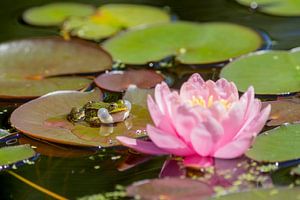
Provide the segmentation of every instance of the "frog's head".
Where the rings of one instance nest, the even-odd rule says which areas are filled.
[[[116,102],[108,103],[107,107],[105,108],[107,109],[109,113],[115,113],[123,111],[126,111],[131,109],[131,105],[129,101],[125,100],[119,100]]]
[[[113,123],[123,121],[128,117],[131,109],[131,104],[129,101],[125,100],[118,100],[117,102],[107,103],[98,110],[97,115],[101,122],[104,123]]]

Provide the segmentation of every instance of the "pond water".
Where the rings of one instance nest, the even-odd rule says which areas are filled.
[[[124,162],[129,155],[122,149],[110,149],[105,152],[101,151],[95,154],[93,150],[79,149],[71,149],[71,147],[67,147],[39,142],[28,138],[23,138],[18,142],[23,143],[29,142],[39,149],[43,149],[43,155],[36,161],[34,165],[26,165],[18,168],[15,172],[25,178],[47,189],[70,199],[92,194],[111,191],[115,190],[115,184],[128,185],[135,181],[157,177],[164,161],[165,157],[142,158],[134,155],[127,164],[148,159],[150,160],[130,169],[124,171]],[[295,47],[300,46],[300,25],[298,17],[290,17],[292,18],[271,16],[256,12],[238,4],[232,0],[212,0],[208,1],[202,0],[142,0],[111,0],[111,1],[91,0],[71,1],[74,2],[81,2],[93,4],[98,6],[107,3],[131,3],[144,4],[162,7],[166,6],[182,20],[202,22],[219,21],[232,22],[243,25],[249,26],[260,31],[268,33],[272,40],[272,49],[289,49]],[[48,3],[54,1],[48,0],[2,0],[0,3],[0,23],[1,29],[0,42],[21,38],[54,35],[58,35],[58,31],[56,27],[50,28],[44,28],[25,25],[20,18],[21,13],[26,9],[31,7]],[[0,172],[0,199],[53,199],[49,196],[44,194],[15,178],[11,174],[4,172]],[[14,105],[11,103],[5,103],[4,100],[1,106]],[[2,117],[3,124],[8,118]]]

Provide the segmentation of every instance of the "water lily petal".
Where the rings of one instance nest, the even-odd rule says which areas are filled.
[[[191,139],[190,136],[191,132],[196,125],[199,124],[199,117],[195,115],[195,114],[189,107],[185,106],[180,106],[174,111],[174,115],[177,116],[173,118],[173,123],[175,127],[176,131],[178,135],[182,140],[188,144],[192,144],[190,142]]]
[[[241,130],[241,134],[240,132],[235,139],[242,138],[240,137],[245,137],[245,134],[250,133],[252,133],[254,137],[255,136],[262,130],[265,124],[269,117],[271,110],[271,105],[269,105],[263,109],[260,113],[260,114],[255,117],[248,125],[248,126]]]
[[[123,144],[123,145],[133,149],[139,152],[147,154],[156,155],[163,155],[168,154],[168,153],[161,149],[157,147],[154,143],[147,141],[145,141],[137,139],[130,138],[123,136],[119,136],[115,138]]]
[[[168,86],[165,82],[160,83],[162,84],[157,84],[155,88],[155,98],[156,104],[157,104],[159,108],[162,113],[163,114],[167,114],[167,104],[168,104],[165,99],[164,97],[165,95],[170,93],[170,90]]]
[[[193,130],[191,134],[191,142],[193,146],[193,149],[201,156],[205,157],[211,155],[213,150],[214,144],[213,140],[212,135],[205,125],[203,124],[198,124]]]
[[[227,159],[231,159],[236,158],[244,154],[245,152],[250,146],[252,142],[252,138],[254,138],[250,136],[254,134],[253,133],[251,134],[246,134],[250,137],[243,137],[228,143],[222,147],[217,150],[214,154],[214,157],[218,158]]]
[[[155,145],[156,145],[160,148],[172,154],[180,156],[185,156],[189,155],[194,154],[194,151],[192,150],[181,140],[179,138],[169,134],[165,134],[162,130],[156,128],[150,125],[147,125],[147,131],[148,135]]]
[[[244,121],[243,116],[244,118],[244,111],[247,104],[246,100],[240,100],[239,102],[235,102],[230,109],[227,114],[226,118],[222,121],[222,125],[224,129],[224,134],[222,138],[221,138],[216,146],[217,146],[217,148],[224,146],[224,145],[232,140],[238,132],[242,126]]]
[[[165,115],[163,115],[157,105],[154,101],[152,97],[149,95],[147,100],[148,108],[149,112],[154,123],[156,127],[165,131],[165,133],[167,133],[171,134],[176,135],[176,133],[171,120],[169,120],[169,117]]]
[[[206,167],[212,166],[214,163],[214,161],[212,157],[202,157],[198,155],[194,155],[186,157],[185,157],[183,161],[183,164],[187,167],[191,167],[195,168]]]

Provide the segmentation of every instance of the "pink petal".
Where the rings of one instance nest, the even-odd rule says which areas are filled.
[[[252,142],[252,138],[254,137],[246,137],[230,142],[219,149],[215,152],[214,157],[219,158],[225,159],[229,159],[236,158],[242,155],[247,151],[250,146]],[[247,134],[250,135],[252,134]]]
[[[147,101],[148,105],[148,109],[152,119],[156,127],[163,130],[167,133],[171,134],[176,135],[175,129],[174,128],[172,124],[172,122],[169,118],[169,116],[162,114],[160,110],[156,104],[154,102],[151,96],[149,94]]]
[[[179,106],[174,112],[173,124],[174,124],[176,131],[178,135],[185,143],[190,144],[190,136],[191,132],[196,125],[197,124],[198,124],[200,120],[198,118],[192,111],[191,108],[189,108],[185,106]]]
[[[223,129],[221,125],[214,119],[210,117],[209,117],[207,121],[200,124],[196,127],[193,130],[191,134],[191,140],[194,150],[200,155],[204,157],[209,156],[213,154],[214,146],[214,145],[223,134]]]
[[[246,132],[247,133],[251,133],[254,136],[256,136],[263,128],[265,124],[269,117],[269,115],[271,111],[271,105],[269,105],[263,109],[251,122],[252,123],[249,123],[247,127],[246,127],[237,135],[236,139],[243,137],[245,137]]]
[[[165,99],[164,97],[165,95],[170,93],[170,90],[168,86],[165,82],[160,83],[162,84],[157,84],[155,88],[155,96],[156,104],[157,104],[159,108],[162,113],[163,114],[167,114],[167,104],[168,104]]]
[[[202,157],[197,155],[193,155],[191,156],[185,157],[183,161],[183,164],[187,167],[199,168],[204,167],[208,167],[213,165],[214,163],[214,161],[212,157]]]
[[[265,124],[269,117],[271,110],[271,106],[270,104],[262,110],[260,114],[257,118],[253,120],[254,124],[251,124],[251,131],[256,134],[255,135],[255,136],[262,130]]]
[[[201,88],[202,86],[205,82],[202,78],[200,74],[199,73],[195,73],[191,75],[187,82],[188,83],[189,83],[195,86],[195,88]]]
[[[169,134],[165,134],[162,130],[156,128],[150,125],[147,125],[147,131],[148,135],[154,144],[160,148],[172,154],[179,156],[185,156],[189,155],[194,154],[194,151],[189,148],[181,139]]]
[[[217,148],[219,148],[221,147],[232,140],[239,131],[243,124],[244,120],[244,113],[247,103],[244,99],[234,103],[228,112],[228,113],[225,119],[223,120],[222,125],[224,129],[224,134],[222,138],[218,141]]]
[[[212,106],[208,109],[210,110],[213,117],[217,120],[221,122],[224,120],[227,114],[227,111],[223,104],[218,101],[217,101],[215,102],[214,102]]]
[[[142,153],[154,155],[163,155],[168,154],[168,153],[159,148],[154,144],[151,142],[141,140],[130,138],[123,136],[120,136],[116,137],[116,139],[121,142],[124,146],[126,146],[135,150]]]

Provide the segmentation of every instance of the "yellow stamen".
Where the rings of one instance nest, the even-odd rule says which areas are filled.
[[[206,108],[210,108],[216,101],[214,101],[213,96],[209,96],[208,100],[206,101],[202,98],[204,97],[197,97],[193,96],[191,100],[188,100],[188,103],[192,106],[200,106]],[[228,101],[223,99],[219,100],[217,100],[217,102],[219,102],[227,109],[229,109],[231,105],[232,104]]]

